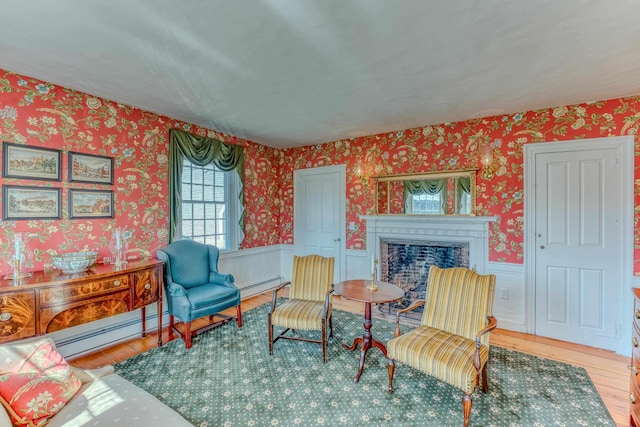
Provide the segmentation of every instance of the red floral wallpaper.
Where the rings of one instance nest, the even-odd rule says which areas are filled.
[[[2,178],[2,184],[54,187],[62,188],[63,219],[57,220],[1,221],[0,256],[4,262],[10,254],[9,242],[15,231],[31,234],[30,245],[36,256],[35,269],[44,268],[50,261],[49,252],[61,253],[85,249],[97,249],[101,256],[110,256],[107,247],[114,227],[125,227],[129,236],[132,256],[152,254],[167,243],[168,205],[168,130],[175,127],[245,147],[245,237],[241,248],[293,243],[293,170],[338,164],[347,164],[347,222],[355,221],[357,230],[347,232],[347,249],[365,249],[365,227],[357,215],[375,213],[373,181],[363,183],[354,172],[361,158],[366,176],[449,170],[479,166],[478,147],[492,143],[498,168],[495,179],[487,181],[478,176],[478,214],[500,216],[500,222],[492,224],[490,232],[490,261],[523,263],[523,144],[535,142],[637,134],[640,123],[640,96],[552,108],[454,123],[434,125],[292,149],[278,150],[166,117],[9,72],[0,69],[0,140],[32,146],[63,150],[63,179],[59,182]],[[115,193],[115,219],[69,219],[67,204],[69,188],[113,189]],[[67,182],[67,151],[115,157],[114,185]],[[640,231],[637,211],[635,221],[635,271],[640,273]],[[636,172],[635,204],[640,206],[640,172]],[[0,263],[0,274],[6,274],[6,263]]]
[[[131,107],[122,105],[86,94],[9,72],[0,69],[0,140],[30,146],[63,150],[62,181],[50,181],[3,178],[1,184],[52,187],[62,188],[62,220],[24,220],[2,221],[0,233],[0,274],[9,272],[6,262],[11,254],[10,242],[14,232],[25,232],[31,235],[29,245],[35,256],[34,269],[46,268],[50,261],[49,253],[62,253],[80,250],[98,250],[100,258],[111,255],[107,249],[114,227],[124,227],[129,237],[129,257],[153,255],[157,249],[167,244],[168,216],[168,136],[169,128],[180,128],[187,131],[216,138],[228,143],[242,145],[245,149],[246,160],[245,181],[245,237],[241,248],[278,244],[280,237],[278,214],[282,206],[277,198],[279,154],[277,150]],[[68,219],[68,193],[70,188],[114,190],[114,219]],[[68,182],[67,160],[69,151],[114,157],[114,185]]]
[[[284,150],[283,159],[295,159],[281,162],[282,234],[281,243],[293,243],[292,222],[293,218],[292,181],[293,170],[344,163],[347,165],[347,223],[354,221],[357,225],[356,231],[347,230],[347,249],[365,249],[366,233],[364,221],[360,221],[359,214],[373,214],[375,208],[373,184],[364,187],[354,172],[359,158],[363,159],[362,165],[367,175],[379,175],[448,170],[479,167],[479,148],[486,144],[492,144],[496,163],[498,167],[496,175],[492,180],[485,180],[478,174],[478,190],[477,211],[479,215],[500,216],[500,222],[492,223],[490,231],[490,261],[523,263],[523,144],[535,142],[578,139],[625,135],[637,135],[640,124],[640,96],[551,108],[453,123],[447,123],[333,142],[325,144]],[[640,230],[637,225],[640,214],[636,208],[635,222],[635,272],[640,272]],[[635,206],[640,203],[640,174],[636,167],[635,186]],[[639,140],[636,136],[636,154]]]

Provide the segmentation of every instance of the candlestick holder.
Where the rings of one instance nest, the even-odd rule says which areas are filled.
[[[128,242],[126,230],[123,228],[114,228],[112,238],[109,247],[112,257],[111,263],[115,265],[116,268],[120,268],[127,264],[127,260]]]
[[[32,274],[28,269],[32,262],[33,256],[28,244],[28,235],[24,233],[15,233],[14,238],[13,253],[10,262],[10,266],[13,272],[3,277],[4,279],[13,280],[17,280],[31,276]]]
[[[367,284],[367,289],[371,291],[376,291],[378,290],[378,286],[375,283],[375,274],[372,274],[371,277],[371,281],[368,286]]]
[[[376,266],[378,264],[378,260],[374,258],[373,261],[373,270],[371,274],[371,281],[368,286],[367,284],[367,289],[371,291],[376,291],[379,287],[375,284],[376,272],[377,269]]]

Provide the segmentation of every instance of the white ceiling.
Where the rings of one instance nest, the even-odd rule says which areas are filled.
[[[280,148],[314,144],[370,134],[507,113],[640,94],[640,0],[252,0],[3,0],[0,6],[0,68],[55,83],[270,146]]]

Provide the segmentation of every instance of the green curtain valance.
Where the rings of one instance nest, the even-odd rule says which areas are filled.
[[[236,170],[240,181],[239,202],[241,208],[239,221],[240,231],[239,242],[242,241],[244,229],[244,151],[242,146],[227,144],[215,139],[196,135],[177,129],[170,129],[169,158],[169,183],[170,205],[169,232],[169,243],[173,242],[176,236],[177,225],[181,219],[181,181],[184,157],[197,166],[205,166],[212,163],[220,169],[224,171]]]
[[[447,181],[445,177],[440,179],[422,180],[404,181],[405,208],[405,212],[410,213],[411,211],[411,196],[414,195],[426,194],[433,195],[440,193],[441,195],[441,211],[442,213],[446,212],[447,194]]]

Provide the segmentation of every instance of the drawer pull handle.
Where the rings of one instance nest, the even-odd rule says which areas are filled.
[[[0,314],[0,321],[1,321],[5,322],[10,320],[12,318],[12,314],[7,312],[3,312],[5,313]]]
[[[632,340],[633,347],[638,347],[638,341],[637,337],[633,337]]]
[[[627,367],[633,374],[637,376],[638,374],[638,370],[636,366],[634,365],[628,365]]]
[[[121,284],[120,280],[116,280],[113,282],[115,287],[121,286],[119,285]]]
[[[149,283],[147,283],[144,285],[144,290],[145,288],[147,290],[151,288],[151,284]]]
[[[631,393],[630,392],[629,397],[631,403],[635,403],[635,397],[633,393]]]

